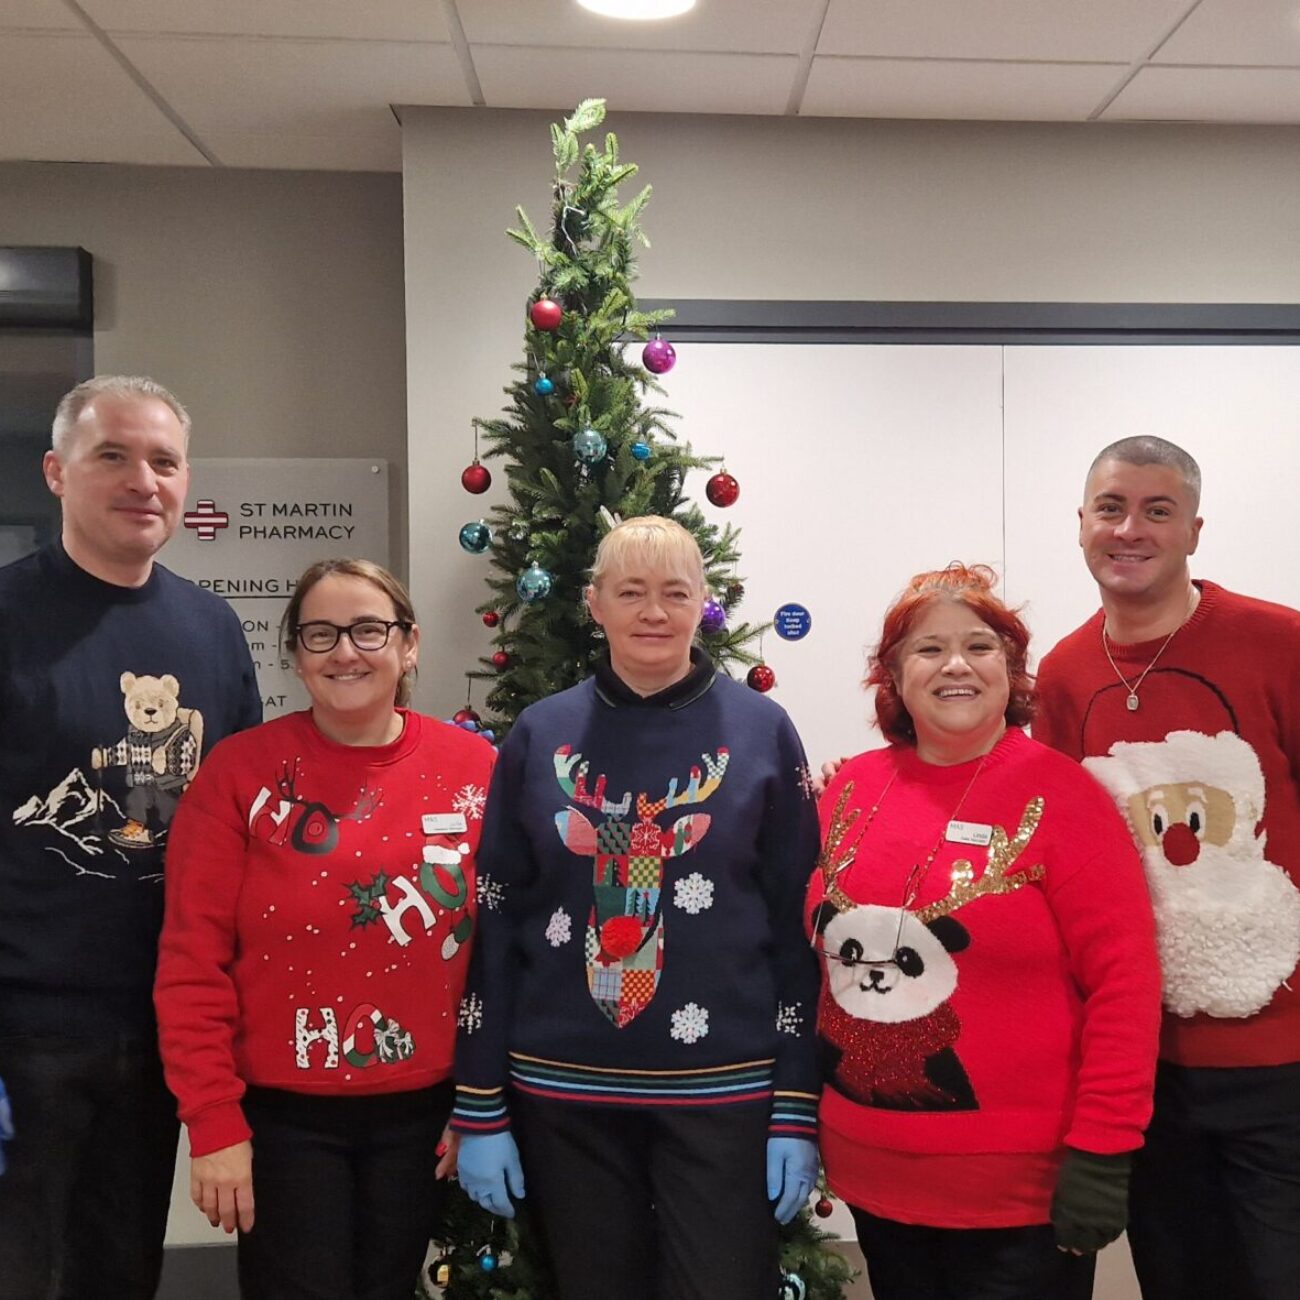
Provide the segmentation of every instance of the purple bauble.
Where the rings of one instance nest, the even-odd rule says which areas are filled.
[[[643,365],[654,374],[664,374],[672,369],[676,361],[676,354],[672,344],[658,337],[646,343],[642,355]]]
[[[710,598],[704,604],[700,622],[700,628],[705,634],[712,635],[722,631],[726,623],[726,611],[722,605],[714,599]]]

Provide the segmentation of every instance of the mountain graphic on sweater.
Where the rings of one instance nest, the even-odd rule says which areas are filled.
[[[111,810],[113,824],[120,824],[124,819],[120,808],[109,794],[93,788],[79,768],[74,768],[43,797],[35,794],[13,812],[14,825],[34,827],[46,826],[71,839],[86,855],[97,856],[105,852],[104,835],[96,813]]]

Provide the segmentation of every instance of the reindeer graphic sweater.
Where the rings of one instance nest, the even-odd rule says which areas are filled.
[[[428,1087],[450,1075],[457,1009],[474,925],[474,859],[494,752],[482,738],[406,710],[401,737],[384,747],[346,746],[322,736],[305,710],[233,737],[214,750],[177,813],[167,856],[167,902],[155,991],[164,1068],[197,1157],[249,1137],[240,1105],[246,1083],[317,1095],[393,1092]]]
[[[834,888],[828,893],[824,870],[813,874],[808,899],[810,930],[824,955],[825,979],[818,1019],[828,1069],[821,1107],[821,1152],[831,1187],[848,1202],[893,1220],[954,1228],[1022,1226],[1046,1222],[1063,1147],[1112,1154],[1137,1148],[1150,1115],[1159,1017],[1159,976],[1150,903],[1136,851],[1106,792],[1077,766],[1012,727],[986,757],[950,767],[927,764],[899,745],[862,754],[842,767],[819,803]],[[838,809],[839,820],[859,814],[840,840],[830,833]],[[1019,886],[997,893],[997,877]],[[938,843],[930,869],[919,869]]]
[[[813,1138],[819,1086],[814,1033],[817,968],[799,919],[803,890],[817,851],[816,816],[804,754],[792,724],[778,705],[721,675],[699,655],[686,679],[647,700],[632,694],[610,670],[524,710],[502,749],[488,804],[479,859],[480,934],[460,1015],[453,1126],[468,1134],[499,1131],[509,1124],[507,1086],[557,1103],[630,1107],[758,1105],[770,1107],[772,1132]]]

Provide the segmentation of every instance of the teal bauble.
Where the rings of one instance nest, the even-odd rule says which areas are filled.
[[[596,429],[589,428],[580,431],[574,435],[571,445],[576,458],[585,465],[595,465],[607,455],[607,441]]]
[[[466,551],[472,554],[481,554],[487,550],[491,542],[491,532],[487,525],[481,521],[476,521],[465,524],[459,531],[459,544]]]
[[[652,449],[649,443],[643,439],[638,439],[631,445],[631,453],[636,460],[644,462],[649,459],[652,453]]]
[[[519,597],[524,603],[531,604],[541,600],[550,594],[553,586],[553,575],[548,571],[534,563],[517,577],[516,590]]]
[[[542,375],[535,380],[533,386],[533,390],[536,395],[544,397],[551,395],[555,389],[555,384],[549,377]]]

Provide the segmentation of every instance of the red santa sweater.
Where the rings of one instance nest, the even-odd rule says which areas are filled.
[[[826,958],[818,1030],[827,1050],[828,1081],[821,1105],[822,1154],[831,1184],[846,1200],[889,1218],[944,1227],[1014,1226],[1045,1222],[1063,1145],[1105,1154],[1136,1149],[1149,1116],[1159,1012],[1159,981],[1151,911],[1137,855],[1104,791],[1075,766],[1011,728],[986,757],[946,768],[922,763],[909,748],[893,747],[860,755],[842,767],[821,801],[825,862],[846,863],[829,890],[823,873],[814,874],[809,893],[810,933]],[[836,809],[842,819],[858,809],[858,820],[837,843]],[[940,846],[928,871],[923,865],[938,841]]]
[[[475,882],[474,857],[494,751],[483,739],[406,710],[401,737],[384,747],[349,747],[324,738],[305,711],[235,735],[214,749],[176,811],[166,859],[166,909],[155,989],[163,1063],[196,1157],[250,1137],[240,1104],[246,1083],[320,1095],[395,1092],[428,1087],[449,1075],[477,896],[491,906],[487,880]]]
[[[1060,642],[1041,664],[1035,737],[1092,768],[1111,791],[1139,841],[1156,905],[1167,1008],[1161,1035],[1161,1058],[1189,1066],[1262,1066],[1300,1061],[1300,982],[1294,974],[1300,934],[1300,616],[1292,609],[1237,595],[1205,580],[1197,608],[1172,639],[1140,686],[1138,710],[1126,708],[1127,688],[1121,685],[1102,648],[1102,611]],[[1160,641],[1110,646],[1118,671],[1133,683],[1160,650]]]

